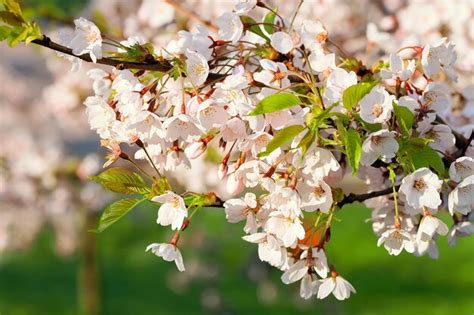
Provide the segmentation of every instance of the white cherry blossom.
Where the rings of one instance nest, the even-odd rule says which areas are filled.
[[[459,182],[468,177],[474,174],[474,159],[470,157],[465,156],[459,158],[450,165],[449,170],[449,175],[450,179],[456,182]]]
[[[246,193],[243,199],[240,198],[227,200],[224,204],[225,211],[227,220],[231,223],[236,223],[246,219],[246,224],[244,228],[244,231],[249,234],[256,233],[258,227],[256,215],[259,210],[259,206],[255,194],[251,193]]]
[[[272,212],[269,217],[264,226],[264,230],[269,233],[273,234],[282,242],[285,247],[291,247],[295,245],[298,239],[303,239],[305,235],[305,231],[299,218],[285,217],[282,213]]]
[[[406,66],[405,66],[402,58],[397,54],[390,54],[390,65],[388,69],[382,69],[380,74],[383,79],[398,79],[402,81],[408,80],[413,75],[416,65],[415,66],[416,61],[413,59],[409,60]]]
[[[376,132],[369,134],[368,138],[363,142],[362,149],[362,154],[360,162],[363,165],[369,166],[373,163],[380,158],[385,161],[389,161],[390,159],[394,157],[399,148],[399,145],[395,138],[395,132],[383,129]]]
[[[352,285],[346,280],[342,277],[334,273],[329,277],[320,281],[320,284],[318,289],[317,298],[322,299],[326,298],[328,295],[332,293],[336,299],[340,300],[344,300],[350,297],[350,293],[356,293],[356,291]]]
[[[372,124],[379,123],[383,123],[387,121],[390,117],[393,109],[392,103],[394,100],[394,96],[389,94],[383,87],[374,87],[368,94],[363,97],[359,103],[360,107],[360,115],[363,120],[367,122]]]
[[[423,48],[421,61],[423,68],[424,73],[431,78],[435,75],[438,74],[441,69],[453,80],[456,81],[457,77],[456,73],[454,69],[454,63],[456,62],[457,56],[456,52],[454,50],[454,44],[450,42],[446,42],[446,38],[442,38],[432,44],[427,45]]]
[[[75,28],[75,35],[71,40],[68,45],[72,50],[73,54],[77,55],[88,54],[94,63],[98,60],[102,58],[102,39],[100,31],[97,26],[93,23],[81,17],[81,18],[74,20]]]
[[[169,191],[164,194],[159,196],[156,196],[151,199],[153,202],[162,203],[158,211],[157,223],[161,225],[166,226],[171,225],[172,230],[177,230],[181,228],[184,220],[187,216],[187,210],[183,198],[175,193],[170,191]]]
[[[186,52],[186,56],[187,60],[186,61],[187,71],[188,77],[194,87],[198,87],[205,83],[208,77],[209,73],[209,66],[206,59],[203,56],[196,52],[192,51],[188,49]]]
[[[437,175],[432,172],[427,168],[421,168],[403,178],[399,191],[403,194],[406,199],[406,202],[411,206],[418,209],[423,207],[436,208],[441,204],[441,200],[439,192],[441,188],[442,182]]]
[[[462,214],[466,215],[474,210],[474,174],[467,177],[458,184],[455,189],[451,191],[448,197],[448,208],[451,214],[453,215],[455,211]]]
[[[234,12],[239,15],[242,15],[247,13],[253,9],[256,5],[257,4],[257,0],[239,0],[239,2],[235,5]]]
[[[262,232],[244,236],[243,239],[249,242],[258,244],[258,254],[261,261],[266,262],[275,267],[279,268],[283,266],[286,262],[287,256],[287,252],[285,248],[281,242],[276,237],[271,234],[263,233]]]
[[[179,271],[185,271],[185,269],[181,253],[177,246],[171,244],[159,243],[154,243],[147,246],[146,251],[152,251],[156,255],[163,258],[164,260],[169,262],[174,261]]]
[[[165,138],[169,141],[174,141],[180,139],[187,141],[194,139],[199,136],[201,132],[197,126],[194,118],[188,115],[184,114],[178,114],[177,116],[173,116],[167,119],[163,124],[163,126],[166,130],[166,134]]]
[[[290,52],[294,47],[293,39],[292,38],[288,33],[282,32],[276,32],[272,34],[270,38],[272,47],[279,52],[283,54],[286,54]]]
[[[222,40],[230,41],[235,44],[241,37],[243,32],[243,25],[240,19],[240,16],[231,12],[227,12],[222,15],[216,20],[216,24],[219,28],[219,35]]]
[[[262,66],[263,70],[254,74],[253,76],[254,80],[262,83],[268,86],[279,88],[285,88],[289,86],[290,82],[287,76],[288,68],[282,63],[277,63],[267,59],[260,60],[260,65]]]
[[[390,255],[394,255],[396,256],[400,254],[403,249],[412,254],[415,250],[414,240],[412,235],[406,231],[400,228],[395,227],[388,229],[384,232],[382,234],[378,240],[377,245],[379,247],[383,244],[385,248],[389,253]]]

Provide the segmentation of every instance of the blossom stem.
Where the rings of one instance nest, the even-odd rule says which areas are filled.
[[[293,25],[296,18],[302,5],[304,1],[305,0],[300,0],[300,1],[297,7],[290,23],[290,26],[289,27],[291,31],[293,29]]]
[[[151,178],[153,177],[140,166],[136,162],[129,158],[125,160],[127,160],[130,163],[145,175],[150,178]]]
[[[160,172],[153,161],[145,146],[142,147],[142,148],[144,151],[150,163],[153,167],[159,177],[163,177],[162,176]]]
[[[392,187],[394,200],[395,218],[395,225],[398,229],[400,226],[400,221],[398,205],[398,195],[396,187],[394,183],[394,181],[392,181]]]

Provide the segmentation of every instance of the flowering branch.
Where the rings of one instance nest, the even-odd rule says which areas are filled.
[[[362,194],[354,194],[352,193],[344,197],[342,201],[337,204],[341,207],[345,205],[345,204],[349,204],[357,201],[360,202],[377,197],[387,195],[393,192],[393,188],[391,187],[385,189],[368,193]],[[396,191],[397,190],[399,189],[400,185],[395,186]]]
[[[133,69],[142,70],[159,71],[164,72],[169,70],[173,67],[170,63],[156,60],[150,54],[150,58],[145,62],[137,62],[123,61],[105,57],[97,60],[97,63],[111,66],[116,67],[120,69]],[[32,43],[45,47],[64,54],[76,57],[84,61],[89,62],[93,62],[89,54],[75,55],[70,48],[66,47],[55,42],[45,35],[44,34],[42,38],[33,40]]]

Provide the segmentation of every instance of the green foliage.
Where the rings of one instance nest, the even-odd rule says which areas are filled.
[[[412,158],[413,166],[417,169],[424,167],[430,167],[437,172],[439,176],[443,177],[445,174],[445,167],[442,159],[437,152],[430,147],[426,146],[419,149],[413,153]]]
[[[316,136],[316,132],[315,132],[312,130],[308,130],[308,131],[298,144],[298,148],[302,148],[301,149],[303,156],[315,140]]]
[[[116,222],[125,215],[142,202],[147,199],[130,198],[132,199],[126,199],[118,200],[106,207],[99,221],[99,224],[95,232],[100,233]]]
[[[263,22],[264,23],[263,27],[268,34],[273,34],[274,32],[274,26],[273,26],[275,23],[276,15],[275,13],[270,11],[269,13],[265,15]]]
[[[344,137],[344,144],[348,161],[352,169],[353,175],[357,174],[359,167],[360,160],[362,151],[362,141],[360,136],[357,130],[353,129],[348,129]]]
[[[113,192],[121,193],[126,194],[146,194],[150,192],[150,189],[143,180],[140,175],[131,171],[127,169],[117,167],[115,168],[110,168],[100,174],[96,176],[92,176],[90,179],[100,184],[105,188]]]
[[[344,106],[349,110],[352,110],[366,94],[368,94],[377,83],[378,82],[375,81],[371,82],[366,82],[353,85],[347,88],[343,93],[343,98],[342,96]]]
[[[414,116],[412,112],[407,108],[403,106],[398,106],[398,105],[394,103],[393,105],[394,111],[401,133],[405,136],[409,136],[409,133],[413,126],[414,120]]]
[[[399,163],[404,169],[405,174],[420,168],[425,167],[433,169],[439,176],[444,177],[446,170],[442,159],[437,152],[428,145],[431,140],[418,138],[407,139],[399,140],[400,148],[397,154],[397,159]]]
[[[120,47],[126,51],[124,52],[111,52],[110,55],[118,60],[136,62],[144,62],[151,58],[154,58],[153,53],[154,55],[154,49],[151,43],[142,44],[137,43],[131,46],[126,46]]]
[[[256,105],[255,109],[250,112],[249,115],[253,116],[261,114],[270,113],[295,106],[300,104],[301,102],[299,98],[293,94],[289,93],[277,93],[279,94],[274,94],[267,97],[262,100]]]
[[[287,143],[293,139],[300,133],[305,129],[305,127],[301,125],[292,125],[280,130],[273,138],[268,144],[265,151],[260,153],[258,157],[263,157],[268,155],[278,148],[282,146]]]
[[[259,26],[257,22],[252,18],[248,16],[240,16],[241,20],[247,30],[258,35],[259,36],[263,38],[267,41],[269,41],[269,40],[268,36],[266,36]]]
[[[164,194],[167,190],[171,190],[171,187],[166,177],[162,177],[158,178],[154,178],[151,190],[147,195],[148,199]]]
[[[348,71],[352,71],[356,73],[357,73],[362,69],[364,68],[363,62],[353,57],[350,58],[344,58],[339,66],[340,67]]]
[[[325,128],[329,127],[329,123],[328,119],[334,116],[338,115],[338,113],[334,113],[330,111],[339,103],[335,103],[325,109],[322,109],[322,108],[318,106],[314,106],[312,107],[310,112],[307,114],[305,118],[307,126],[312,130],[316,130],[318,128]]]
[[[36,39],[42,38],[43,36],[39,27],[35,22],[26,21],[24,17],[18,1],[14,0],[2,0],[2,9],[0,12],[0,18],[1,22],[0,29],[0,40],[6,40],[9,46],[13,47],[14,46],[21,42],[25,42],[27,44]]]

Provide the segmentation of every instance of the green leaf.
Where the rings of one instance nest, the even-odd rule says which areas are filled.
[[[362,151],[362,141],[360,136],[358,132],[354,129],[348,129],[345,134],[344,141],[344,145],[346,150],[346,154],[350,165],[351,166],[353,175],[357,174],[358,169]]]
[[[22,18],[11,12],[5,11],[0,11],[0,20],[1,20],[7,24],[11,25],[12,26],[22,26],[20,25],[24,22]]]
[[[292,125],[280,130],[272,139],[268,144],[265,151],[257,155],[261,157],[267,156],[275,150],[280,147],[287,143],[293,139],[301,132],[305,129],[305,127],[301,125]]]
[[[147,195],[148,200],[153,198],[153,197],[161,195],[165,193],[166,191],[171,190],[171,188],[166,177],[162,177],[158,178],[154,178],[153,181],[152,187],[150,191]]]
[[[91,179],[96,182],[100,184],[105,188],[111,191],[119,193],[130,194],[138,193],[139,194],[146,194],[150,192],[150,189],[145,183],[139,174],[137,174],[127,169],[116,167],[118,168],[110,168],[100,174],[96,176],[92,176]]]
[[[303,156],[310,147],[314,141],[316,137],[315,131],[311,130],[308,130],[308,131],[305,135],[301,140],[298,145],[299,149],[300,147],[301,149]]]
[[[11,31],[11,28],[7,26],[0,26],[0,41],[7,39]]]
[[[412,129],[414,120],[414,116],[412,112],[407,108],[403,106],[398,106],[398,105],[394,103],[393,106],[396,118],[399,125],[401,131],[403,135],[407,136],[409,135],[409,131]]]
[[[376,84],[376,82],[363,82],[365,83],[361,83],[348,87],[343,93],[343,98],[342,96],[344,106],[349,110],[352,110],[366,94],[368,94]]]
[[[423,147],[418,149],[412,153],[411,157],[415,170],[424,167],[430,167],[437,172],[439,176],[443,177],[445,174],[445,167],[442,159],[437,152],[427,145]]]
[[[263,22],[264,23],[263,27],[267,33],[271,35],[272,34],[274,33],[274,27],[271,25],[274,25],[276,16],[277,15],[273,12],[269,12],[269,13],[265,15]]]
[[[126,199],[118,200],[106,207],[99,221],[99,224],[95,232],[100,233],[102,232],[117,221],[124,216],[139,204],[147,199],[143,199],[134,198],[130,199]]]
[[[15,0],[2,0],[2,2],[7,10],[8,11],[16,15],[21,17],[22,15],[21,7],[20,6],[19,1]]]
[[[246,29],[251,32],[256,34],[268,41],[270,40],[264,33],[261,29],[256,21],[252,18],[248,16],[241,16],[241,21],[246,25]]]
[[[256,105],[255,109],[248,114],[252,116],[256,115],[275,112],[284,109],[292,107],[300,104],[301,103],[299,98],[293,94],[287,93],[277,93],[279,94],[274,94],[267,97],[262,100]]]

